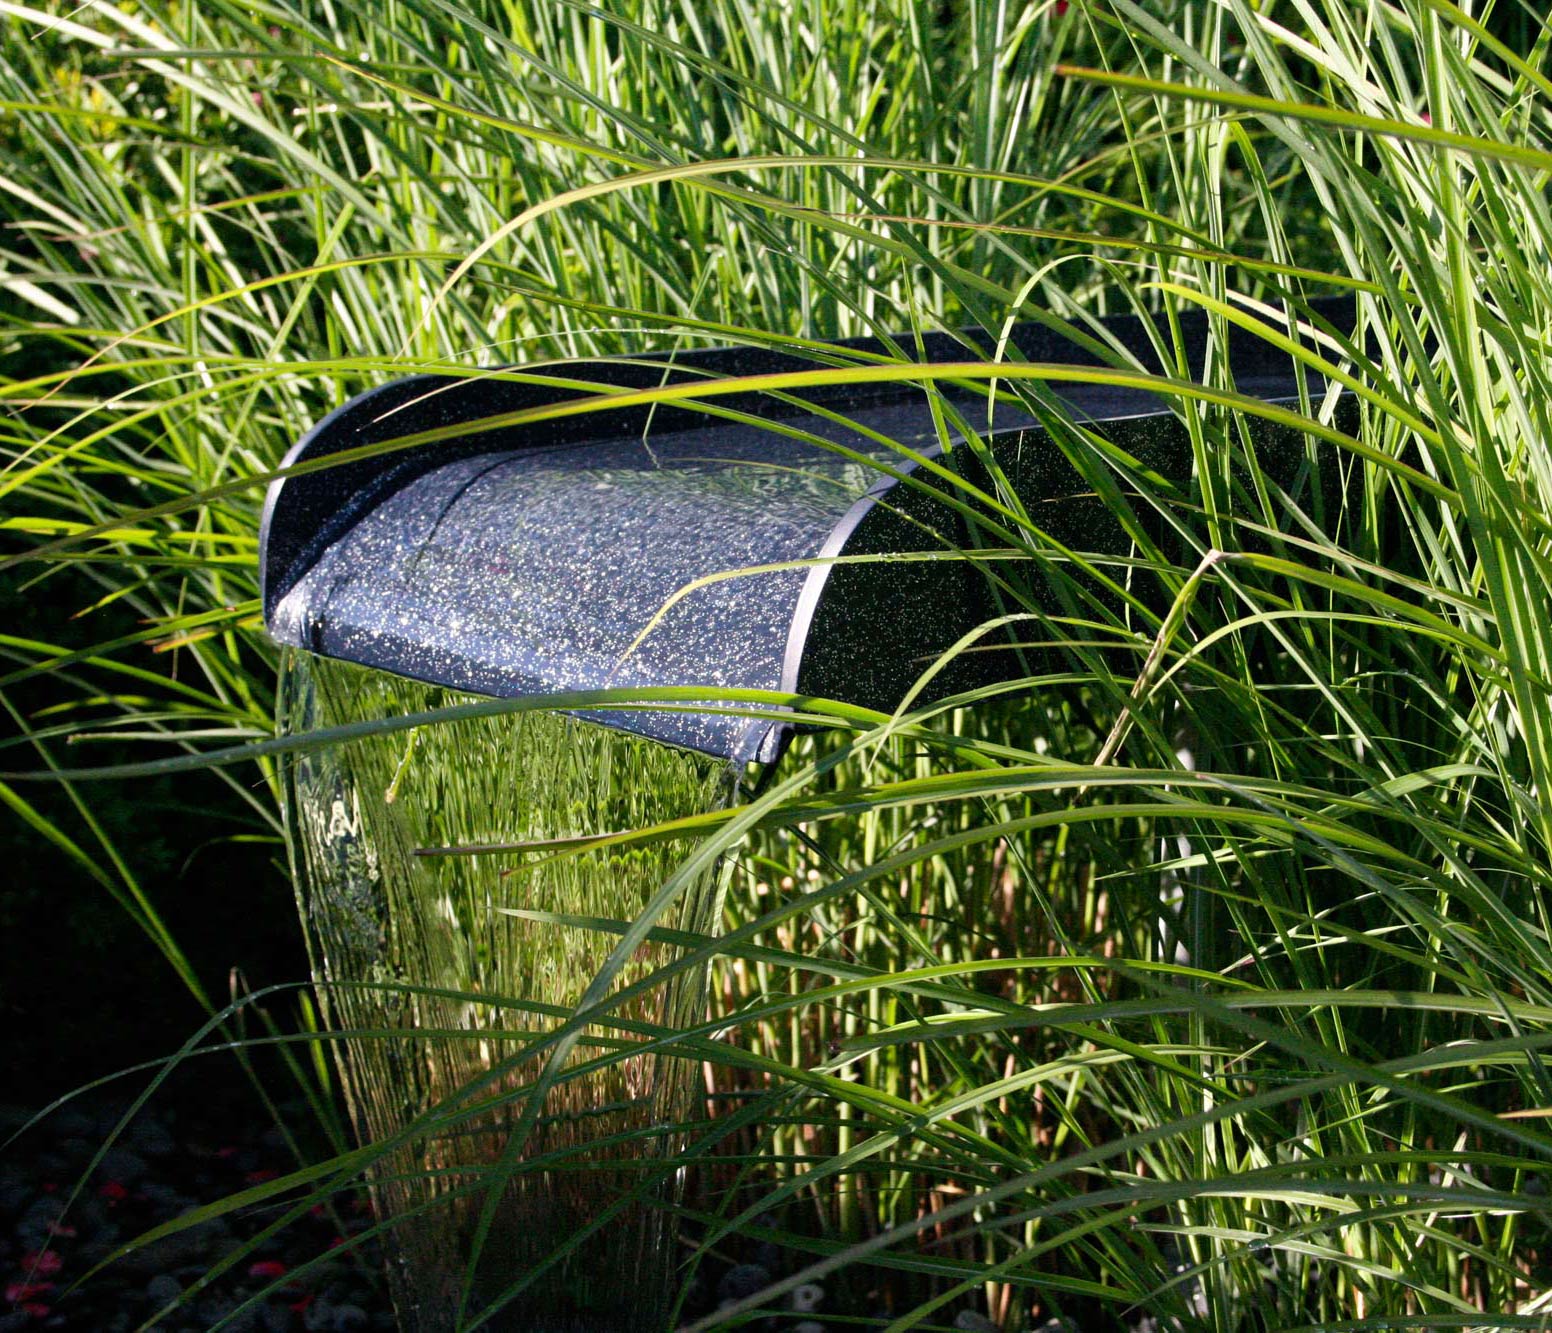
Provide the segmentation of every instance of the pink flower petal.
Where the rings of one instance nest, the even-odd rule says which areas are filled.
[[[56,1251],[49,1248],[24,1254],[22,1261],[22,1267],[32,1273],[44,1276],[51,1276],[60,1272],[64,1265],[63,1257]]]
[[[250,1265],[247,1271],[250,1278],[259,1279],[274,1279],[284,1276],[288,1271],[287,1265],[279,1260],[259,1260]]]

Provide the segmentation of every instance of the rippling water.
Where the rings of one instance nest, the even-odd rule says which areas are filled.
[[[539,839],[631,828],[721,806],[733,791],[730,771],[720,762],[559,715],[524,713],[438,724],[296,755],[288,770],[287,815],[293,875],[321,1001],[337,1042],[338,1064],[357,1134],[364,1143],[410,1131],[372,1173],[378,1212],[400,1218],[390,1243],[393,1298],[404,1330],[452,1330],[476,1225],[500,1160],[545,1059],[520,1057],[526,1042],[555,1028],[591,982],[616,941],[612,934],[511,915],[513,911],[634,919],[690,849],[685,841],[571,856],[540,865],[512,853],[427,858],[416,849]],[[694,1117],[698,1070],[691,1062],[629,1053],[634,1034],[592,1027],[569,1057],[505,1185],[470,1298],[474,1311],[540,1264],[642,1180],[676,1146],[651,1127]],[[662,1333],[673,1263],[663,1210],[637,1201],[578,1244],[487,1326],[544,1333]],[[294,652],[282,669],[280,723],[287,733],[465,703],[469,696]],[[700,1017],[705,979],[700,971],[646,992],[613,1011],[622,1018],[678,1027]],[[695,933],[714,929],[720,905],[719,875],[694,882],[657,923]],[[677,955],[671,945],[645,944],[614,982],[616,990],[644,977]],[[672,1200],[661,1179],[651,1196],[659,1206]]]

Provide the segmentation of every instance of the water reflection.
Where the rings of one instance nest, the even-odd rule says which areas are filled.
[[[716,807],[730,796],[729,771],[714,761],[567,717],[526,714],[460,721],[300,754],[290,767],[287,805],[294,880],[320,995],[331,1028],[351,1035],[336,1048],[350,1112],[362,1142],[385,1138],[438,1107],[461,1107],[465,1114],[416,1136],[376,1167],[372,1186],[380,1214],[407,1218],[392,1234],[394,1301],[405,1330],[450,1330],[484,1192],[470,1189],[501,1153],[540,1061],[522,1061],[466,1101],[459,1095],[556,1024],[595,976],[615,941],[609,934],[509,915],[510,910],[630,920],[688,851],[685,843],[585,854],[506,876],[513,855],[421,858],[415,848],[534,839],[629,828]],[[499,1207],[477,1282],[474,1309],[542,1260],[629,1191],[674,1145],[640,1132],[691,1115],[698,1069],[687,1061],[615,1054],[625,1033],[591,1029],[549,1095]],[[540,1280],[489,1327],[544,1333],[661,1333],[671,1275],[662,1208],[633,1204]],[[296,653],[282,671],[281,725],[288,733],[440,707],[463,699],[447,690]],[[702,1013],[704,977],[697,975],[637,997],[616,1011],[625,1019],[682,1027]],[[719,885],[708,875],[686,892],[659,925],[700,933],[713,927],[719,907]],[[670,947],[651,943],[638,950],[616,983],[629,986],[674,956]]]

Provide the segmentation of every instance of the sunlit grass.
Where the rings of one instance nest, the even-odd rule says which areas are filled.
[[[4,149],[0,517],[15,578],[43,599],[69,569],[93,588],[96,647],[54,645],[0,637],[24,742],[0,749],[1,769],[63,767],[68,733],[144,733],[147,759],[241,744],[270,730],[275,660],[257,625],[254,539],[261,486],[290,441],[353,390],[399,372],[631,350],[972,326],[994,340],[1013,319],[1141,308],[1249,327],[1355,391],[1352,420],[1321,399],[1300,406],[1312,462],[1344,480],[1334,514],[1283,495],[1262,469],[1221,360],[1199,394],[1173,393],[1198,466],[1188,501],[1144,486],[1140,502],[1170,548],[1138,548],[1137,600],[1054,611],[1013,560],[1001,571],[1025,638],[1057,645],[1050,674],[902,720],[833,713],[847,731],[805,742],[770,789],[680,844],[685,884],[720,854],[735,862],[723,936],[677,942],[714,961],[713,1012],[678,1047],[708,1065],[721,1120],[691,1136],[706,1247],[768,1215],[805,1259],[781,1288],[820,1274],[857,1317],[912,1328],[974,1303],[1014,1330],[1066,1313],[1086,1328],[1154,1316],[1190,1330],[1542,1326],[1552,1297],[1545,1191],[1552,974],[1547,895],[1551,773],[1552,223],[1546,34],[1438,0],[1259,5],[693,4],[451,6],[417,0],[371,15],[304,7],[0,7]],[[198,983],[136,879],[134,848],[53,832]],[[211,768],[278,834],[275,750],[252,763]],[[1008,497],[1000,538],[1052,571],[1050,541]],[[1335,290],[1355,293],[1358,329],[1324,327],[1302,302]],[[347,1187],[370,1150],[266,1189]],[[1058,439],[1100,481],[1125,464],[1070,427]],[[615,974],[650,921],[577,922],[614,940]],[[85,810],[108,789],[71,780]]]

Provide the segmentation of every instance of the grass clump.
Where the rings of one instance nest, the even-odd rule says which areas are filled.
[[[1552,233],[1547,36],[1517,11],[1421,0],[1288,3],[850,4],[394,5],[380,12],[215,3],[0,10],[7,175],[0,183],[6,576],[39,600],[68,585],[54,636],[0,639],[17,733],[5,768],[49,774],[66,735],[103,734],[196,764],[270,730],[275,660],[257,625],[256,501],[286,444],[353,389],[394,372],[715,342],[792,345],[836,334],[970,326],[996,337],[1015,318],[1141,309],[1248,329],[1353,391],[1355,420],[1324,399],[1301,404],[1312,461],[1345,481],[1339,513],[1314,514],[1266,482],[1219,361],[1206,374],[1219,399],[1175,397],[1197,463],[1191,495],[1142,495],[1178,548],[1135,552],[1170,612],[1063,614],[1008,575],[1030,638],[1058,645],[1063,681],[1028,680],[813,746],[685,856],[735,862],[713,981],[726,1052],[712,1079],[731,1115],[693,1138],[704,1254],[758,1218],[803,1256],[761,1301],[817,1276],[874,1328],[942,1326],[971,1302],[1012,1331],[1049,1319],[1209,1330],[1539,1327],[1548,1316],[1549,847],[1552,843],[1552,464]],[[99,876],[195,987],[199,980],[92,808],[110,788],[54,771],[85,813],[51,821],[17,779],[5,799]],[[275,751],[253,768],[212,767],[266,829],[277,830]],[[795,823],[780,814],[833,789],[864,793],[862,814]],[[1357,332],[1318,319],[1307,301],[1337,292],[1356,298]],[[82,647],[63,622],[89,603],[110,632]],[[1049,539],[1028,522],[1015,536],[1049,570]],[[1108,456],[1075,429],[1067,443],[1104,470]],[[323,1181],[353,1179],[366,1159],[350,1152]],[[718,1054],[692,1030],[686,1056]]]

